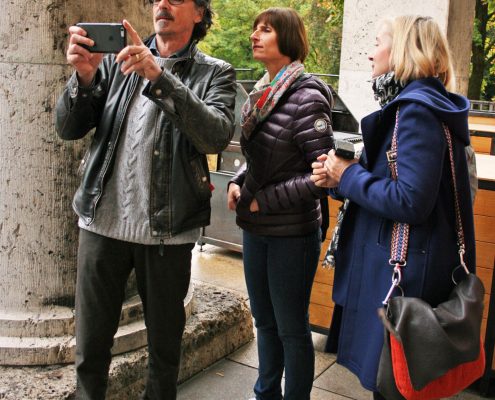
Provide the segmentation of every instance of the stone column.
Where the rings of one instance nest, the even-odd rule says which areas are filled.
[[[69,26],[81,21],[113,22],[128,18],[143,36],[152,31],[151,8],[142,1],[129,0],[104,2],[97,0],[38,0],[30,1],[3,2],[0,17],[1,50],[0,55],[0,364],[14,365],[47,364],[73,361],[74,325],[73,313],[77,242],[76,218],[71,208],[71,199],[79,180],[76,171],[87,142],[63,142],[55,134],[53,108],[72,69],[66,65],[65,52]],[[119,352],[145,345],[145,330],[140,315],[140,301],[130,297],[123,313],[122,324],[114,350]]]
[[[472,40],[475,12],[475,0],[450,0],[449,4],[448,17],[447,36],[449,44],[453,57],[453,61],[456,80],[456,92],[466,96],[468,91],[470,67]]]
[[[432,16],[447,34],[453,57],[457,84],[457,91],[462,94],[467,94],[467,83],[469,76],[469,69],[475,0],[405,0],[399,1],[377,0],[346,0],[344,4],[344,14],[342,48],[340,68],[339,94],[358,121],[367,114],[379,108],[378,103],[374,100],[370,82],[371,76],[371,70],[370,63],[367,58],[372,49],[380,20],[406,14],[418,14]]]

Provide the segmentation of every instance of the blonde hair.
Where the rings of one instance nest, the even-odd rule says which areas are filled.
[[[446,38],[435,21],[429,17],[412,15],[396,17],[392,22],[385,22],[385,26],[391,28],[392,44],[390,58],[390,67],[395,73],[395,78],[403,83],[417,79],[429,77],[438,77],[448,90],[452,90],[454,86],[454,75],[449,47]]]

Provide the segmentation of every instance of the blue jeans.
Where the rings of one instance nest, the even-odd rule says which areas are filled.
[[[243,255],[245,276],[252,312],[257,330],[258,355],[259,359],[259,374],[254,390],[257,400],[282,400],[281,379],[285,367],[285,387],[284,400],[309,400],[314,376],[314,351],[309,323],[308,310],[311,290],[318,262],[321,244],[319,231],[305,236],[289,237],[272,237],[256,235],[243,231]]]

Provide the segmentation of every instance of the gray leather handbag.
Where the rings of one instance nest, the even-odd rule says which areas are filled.
[[[393,370],[390,340],[390,334],[401,343],[405,357],[410,380],[414,391],[419,391],[435,380],[443,376],[460,365],[465,364],[464,371],[453,379],[447,379],[442,382],[442,395],[434,398],[447,397],[455,394],[464,389],[482,376],[485,366],[484,353],[480,338],[481,334],[480,329],[483,311],[484,288],[482,283],[476,275],[469,273],[453,290],[448,300],[434,308],[421,299],[401,296],[389,299],[387,309],[383,308],[379,309],[379,314],[385,327],[385,340],[380,360],[377,382],[378,390],[387,400],[405,399],[398,389]],[[431,388],[418,397],[424,400],[428,399],[427,395],[432,393]]]

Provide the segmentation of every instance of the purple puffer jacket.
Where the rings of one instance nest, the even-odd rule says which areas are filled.
[[[247,162],[231,181],[241,186],[241,196],[237,205],[237,224],[243,229],[255,234],[271,236],[291,236],[306,235],[319,229],[321,222],[320,198],[327,196],[326,190],[315,186],[310,180],[311,164],[320,155],[328,152],[333,146],[333,135],[331,125],[331,115],[332,97],[328,86],[316,77],[305,74],[286,92],[268,118],[258,125],[248,140],[241,136],[241,146]],[[254,197],[258,201],[259,212],[250,212],[249,207]]]

